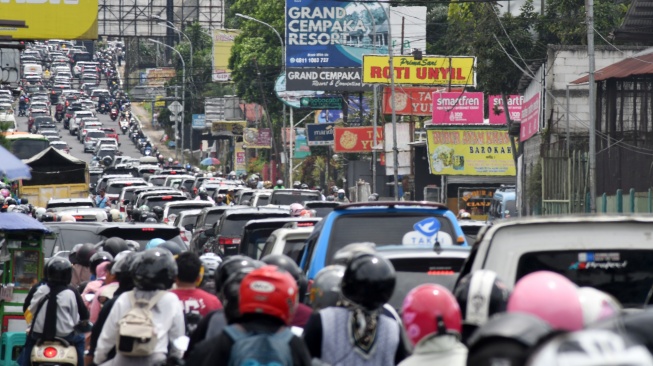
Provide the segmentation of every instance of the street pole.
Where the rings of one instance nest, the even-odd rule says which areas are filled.
[[[291,186],[293,183],[293,159],[294,155],[293,151],[294,117],[293,109],[291,106],[289,113],[289,124],[290,128],[289,139],[289,155],[288,164],[289,168],[288,179],[288,186]]]
[[[589,129],[589,171],[590,205],[590,212],[595,213],[596,211],[596,123],[596,103],[595,80],[595,63],[594,40],[594,8],[594,0],[587,0],[587,30],[588,48],[589,70],[589,120],[590,124]]]
[[[391,24],[391,12],[389,7],[388,9],[387,15],[388,21],[388,49],[389,63],[391,87],[391,98],[390,102],[392,111],[391,118],[393,134],[393,156],[394,164],[393,168],[394,184],[394,197],[397,202],[399,199],[398,166],[397,128],[396,123],[395,100],[395,80],[393,60],[393,56]],[[375,136],[377,131],[375,129],[372,134]]]
[[[377,99],[378,91],[377,85],[373,85],[373,90],[373,138],[372,161],[372,184],[371,193],[376,193],[376,189],[377,173],[376,174],[377,156],[376,147],[378,142],[376,133],[377,127],[377,121],[378,117],[377,112],[378,103]],[[377,38],[375,20],[369,8],[365,3],[360,3],[364,6],[368,13],[372,22],[372,30],[373,42],[372,46],[373,50],[373,54],[376,54],[376,36]],[[361,106],[361,112],[362,110],[362,104]]]
[[[153,39],[148,39],[148,41],[159,44],[171,49],[173,51],[178,55],[182,63],[183,68],[182,87],[182,102],[181,125],[181,156],[182,164],[186,163],[183,151],[184,149],[184,139],[185,105],[185,95],[186,73],[186,67],[185,62],[180,52],[173,47],[167,45],[163,43]],[[178,155],[177,149],[176,154]],[[174,145],[177,147],[177,144]]]

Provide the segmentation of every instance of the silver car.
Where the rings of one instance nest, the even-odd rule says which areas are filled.
[[[107,136],[106,135],[104,131],[100,130],[88,130],[84,138],[84,152],[90,152],[94,151],[96,143],[99,138],[103,138]]]

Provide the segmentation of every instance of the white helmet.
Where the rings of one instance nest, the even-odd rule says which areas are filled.
[[[622,305],[612,296],[604,292],[591,287],[580,287],[578,290],[578,294],[583,314],[584,325],[587,326],[594,323],[617,315],[622,310]]]
[[[110,212],[111,217],[113,222],[122,222],[123,220],[120,211],[116,209],[111,209]]]
[[[63,222],[76,222],[76,220],[72,215],[68,214],[63,214],[61,217],[60,221]]]

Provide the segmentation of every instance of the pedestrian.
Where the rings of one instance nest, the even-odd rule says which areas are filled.
[[[97,207],[100,208],[107,208],[108,198],[104,189],[100,189],[99,194],[96,196],[95,201]]]

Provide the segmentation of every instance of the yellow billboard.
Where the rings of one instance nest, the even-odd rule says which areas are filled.
[[[439,129],[435,130],[427,130],[429,165],[431,174],[442,175],[466,175],[489,176],[516,176],[516,170],[511,146],[507,130],[503,129]]]
[[[222,82],[231,80],[230,75],[231,70],[229,70],[228,65],[234,40],[240,33],[239,31],[229,30],[214,29],[212,34],[213,40],[213,53],[212,57],[213,59],[212,82]]]
[[[78,40],[94,40],[98,38],[98,0],[34,0],[30,1],[20,0],[0,0],[0,7],[0,34],[0,38],[7,37],[18,40],[36,40],[55,39]]]
[[[475,57],[467,56],[450,57],[446,56],[426,56],[419,60],[415,60],[413,56],[393,56],[394,79],[396,84],[443,86],[476,86]],[[390,84],[390,76],[389,57],[385,55],[363,55],[363,83],[370,84]]]

